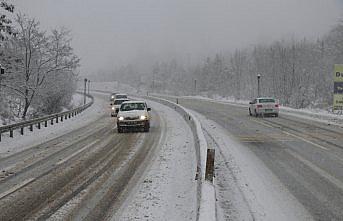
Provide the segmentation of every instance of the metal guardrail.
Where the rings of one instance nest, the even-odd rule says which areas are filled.
[[[10,137],[13,138],[14,134],[13,132],[18,129],[20,129],[20,134],[23,135],[24,133],[24,127],[28,127],[30,131],[33,131],[35,125],[38,129],[41,129],[42,123],[44,127],[48,127],[49,121],[51,126],[55,123],[63,122],[63,121],[75,116],[82,112],[89,107],[94,103],[94,97],[91,95],[85,95],[90,98],[91,98],[91,102],[76,108],[72,110],[67,111],[38,118],[25,121],[9,125],[4,126],[0,126],[0,143],[1,141],[1,135],[4,133],[8,132],[10,133]]]

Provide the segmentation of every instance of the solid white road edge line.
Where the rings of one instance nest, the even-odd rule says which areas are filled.
[[[80,153],[94,144],[100,140],[98,139],[94,141],[85,146],[76,152],[75,152],[71,155],[64,159],[56,163],[56,165],[58,165],[62,164],[75,156]]]

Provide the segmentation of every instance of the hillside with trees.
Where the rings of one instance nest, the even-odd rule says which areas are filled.
[[[261,96],[273,96],[279,99],[283,105],[299,108],[313,107],[326,108],[332,104],[333,82],[333,65],[343,63],[343,22],[340,22],[325,36],[314,41],[305,39],[277,41],[267,44],[259,44],[249,47],[236,50],[230,53],[217,54],[196,65],[190,66],[181,61],[177,62],[175,59],[168,61],[158,61],[152,64],[146,74],[140,72],[140,69],[133,64],[124,66],[113,72],[112,79],[131,84],[140,87],[144,86],[148,91],[173,93],[179,95],[201,94],[207,96],[218,95],[235,99],[250,100],[257,95],[257,74],[261,74]]]
[[[48,32],[41,29],[39,21],[24,14],[19,13],[15,14],[13,5],[10,5],[4,1],[1,1],[1,22],[0,63],[6,72],[0,76],[0,116],[3,122],[6,123],[19,119],[27,119],[58,112],[69,105],[76,88],[77,75],[76,70],[79,65],[79,59],[74,53],[71,43],[71,36],[70,32],[64,28],[55,29]],[[10,12],[10,16],[5,14]]]

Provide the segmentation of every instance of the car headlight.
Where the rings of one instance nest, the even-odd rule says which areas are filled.
[[[120,121],[124,120],[124,117],[121,116],[117,119]]]
[[[115,108],[116,107],[112,106],[112,110],[115,110]]]
[[[143,115],[141,116],[140,117],[141,120],[146,120],[147,118],[147,117]]]

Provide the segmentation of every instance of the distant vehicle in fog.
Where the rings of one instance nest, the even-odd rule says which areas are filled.
[[[115,99],[127,99],[128,97],[128,95],[123,93],[118,93],[115,95]]]
[[[111,102],[115,100],[115,97],[117,93],[112,93],[110,96],[110,100]]]
[[[122,99],[118,99],[114,100],[114,101],[111,108],[111,116],[113,117],[117,116],[117,114],[119,111],[120,105],[124,102],[125,102],[130,100],[126,98]]]
[[[249,114],[250,116],[254,115],[255,117],[262,116],[272,115],[273,116],[278,117],[279,113],[279,105],[278,101],[274,98],[266,97],[259,97],[261,98],[257,98],[250,102],[249,103]]]

